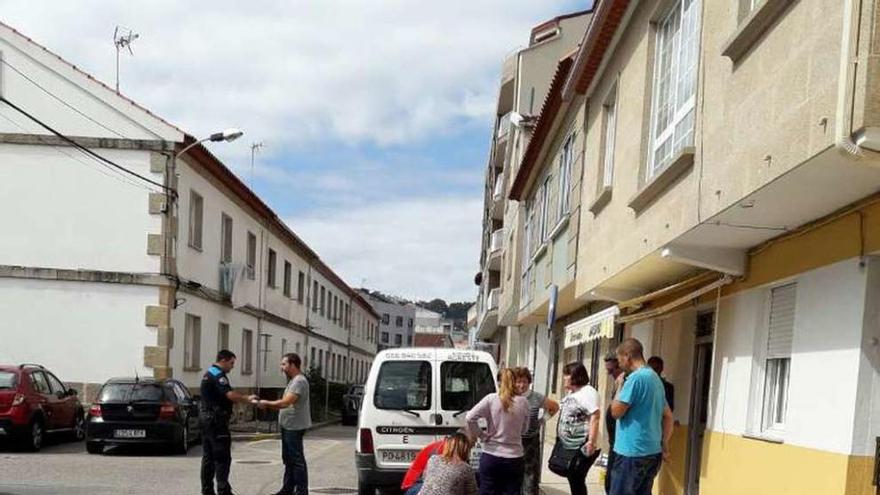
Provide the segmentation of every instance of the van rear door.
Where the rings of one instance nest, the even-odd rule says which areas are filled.
[[[377,419],[374,438],[375,458],[377,467],[387,469],[407,469],[421,448],[435,439],[435,427],[431,424],[437,408],[434,396],[434,372],[435,351],[430,349],[406,349],[385,353],[380,363],[372,396],[363,400],[372,400]]]

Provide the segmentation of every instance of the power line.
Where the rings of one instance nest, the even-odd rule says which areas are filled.
[[[0,62],[7,66],[22,77],[51,97],[81,116],[121,138],[125,138],[126,137],[115,130],[107,126],[76,108],[38,83],[6,60],[0,57]]]
[[[176,196],[176,192],[172,189],[161,183],[155,181],[126,168],[85,147],[63,134],[57,131],[36,117],[14,104],[5,97],[0,94],[0,102],[5,103],[15,110],[28,118],[59,138],[68,143],[72,146],[102,162],[103,162],[125,173],[162,189]]]
[[[119,181],[120,183],[128,185],[152,192],[155,190],[148,186],[134,181],[118,173],[113,173],[110,167],[100,162],[96,162],[101,166],[97,167],[90,163],[82,160],[76,156],[66,151],[60,146],[49,142],[42,136],[34,134],[39,140],[57,152],[64,155],[77,162],[92,169],[106,177]],[[0,113],[0,117],[9,122],[23,131],[28,134],[32,133],[17,122]]]

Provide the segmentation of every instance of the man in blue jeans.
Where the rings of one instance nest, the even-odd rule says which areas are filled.
[[[610,495],[650,495],[654,480],[664,459],[669,459],[668,443],[672,434],[673,422],[672,413],[666,401],[664,385],[660,378],[645,362],[642,344],[637,340],[629,337],[618,346],[617,357],[624,374],[620,375],[617,395],[611,406],[611,414],[617,421],[616,436],[613,448],[616,457],[612,469]]]
[[[309,383],[301,371],[301,359],[296,353],[290,353],[283,356],[281,363],[281,371],[288,377],[289,381],[282,398],[276,401],[259,401],[259,407],[279,410],[279,423],[281,431],[282,449],[282,458],[285,468],[282,489],[275,495],[308,495],[308,476],[303,443],[303,437],[306,431],[311,425],[309,394]]]

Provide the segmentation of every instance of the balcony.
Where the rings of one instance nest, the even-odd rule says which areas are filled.
[[[490,270],[499,271],[501,270],[501,260],[503,256],[503,251],[505,231],[503,228],[495,231],[491,234],[489,246],[488,267]]]
[[[493,193],[490,209],[491,218],[498,220],[503,219],[504,211],[504,176],[500,173],[496,178]]]
[[[481,315],[477,330],[477,339],[486,339],[494,335],[498,328],[498,309],[501,293],[501,288],[495,288],[490,290],[487,297],[486,297],[482,315]]]

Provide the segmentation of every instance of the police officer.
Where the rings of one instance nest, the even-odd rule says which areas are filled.
[[[214,479],[216,475],[217,495],[231,495],[232,491],[228,481],[231,462],[231,438],[229,430],[229,421],[231,416],[233,402],[247,403],[257,401],[257,395],[245,396],[233,390],[226,375],[234,368],[236,357],[234,353],[225,349],[218,352],[215,362],[203,376],[200,388],[201,393],[200,416],[203,444],[203,453],[201,469],[202,495],[214,495]]]

